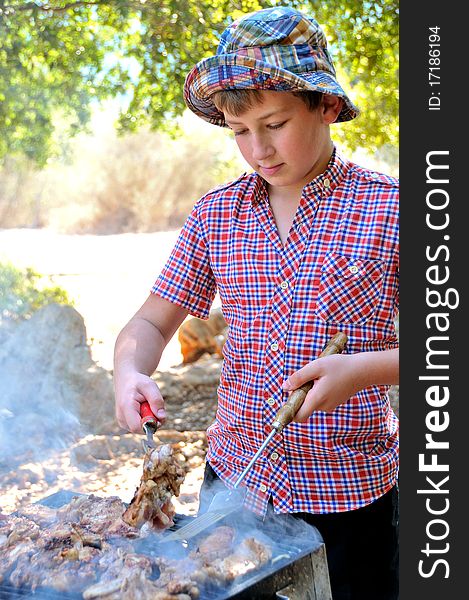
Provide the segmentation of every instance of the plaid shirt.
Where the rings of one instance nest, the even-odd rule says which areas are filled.
[[[208,430],[208,460],[225,484],[231,487],[266,437],[277,410],[288,398],[281,385],[289,375],[318,356],[328,339],[339,330],[348,335],[347,353],[389,350],[398,346],[394,324],[398,308],[398,180],[363,168],[345,160],[335,151],[325,172],[305,186],[286,246],[282,245],[269,205],[265,182],[257,173],[247,174],[230,184],[211,191],[197,202],[183,229],[166,265],[151,291],[188,309],[192,315],[207,319],[216,291],[220,296],[223,313],[229,326],[219,387],[216,420]],[[271,497],[275,512],[300,512],[325,513],[351,510],[368,504],[387,492],[396,483],[398,467],[398,421],[391,408],[388,395],[389,386],[375,385],[361,391],[332,412],[315,411],[306,424],[292,423],[276,436],[243,482],[248,488],[247,507],[262,515]]]

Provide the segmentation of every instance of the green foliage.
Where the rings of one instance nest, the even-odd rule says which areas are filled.
[[[362,112],[360,117],[349,123],[335,127],[334,131],[352,151],[361,146],[374,153],[379,148],[391,147],[398,148],[399,55],[399,0],[379,0],[371,2],[367,0],[330,0],[326,2],[313,1],[299,6],[312,10],[319,22],[324,26],[332,51],[333,59],[338,71],[338,77]]]
[[[30,317],[33,312],[46,305],[51,303],[68,304],[72,304],[65,290],[57,286],[41,287],[39,283],[41,275],[29,268],[22,270],[18,269],[9,263],[0,263],[0,322],[4,319],[18,320]]]
[[[145,124],[154,129],[170,129],[174,118],[184,110],[182,88],[186,74],[197,61],[215,53],[219,36],[230,19],[260,8],[279,4],[297,7],[315,16],[328,33],[336,63],[341,65],[340,78],[364,113],[361,119],[336,129],[351,150],[359,146],[374,150],[384,144],[397,146],[398,0],[335,0],[306,2],[265,0],[99,0],[52,0],[48,1],[0,0],[0,158],[9,153],[22,152],[41,164],[61,150],[54,142],[54,117],[59,112],[68,119],[68,134],[72,135],[86,126],[93,103],[108,97],[120,96],[124,106],[118,125],[120,131],[134,131]]]
[[[99,14],[92,2],[69,2],[70,8],[64,8],[67,3],[59,1],[43,2],[20,2],[0,0],[0,157],[18,152],[24,154],[41,165],[52,155],[57,154],[58,150],[53,143],[54,115],[61,111],[69,118],[67,134],[72,135],[84,128],[89,119],[92,102],[124,91],[129,83],[128,75],[117,66],[110,73],[105,64],[108,53],[119,53],[120,38],[115,31],[112,14],[106,15],[106,6]],[[109,5],[107,14],[113,10]]]

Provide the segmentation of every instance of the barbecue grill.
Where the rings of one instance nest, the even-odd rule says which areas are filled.
[[[223,587],[215,586],[200,586],[200,600],[332,600],[324,545],[316,529],[302,521],[281,515],[274,515],[262,525],[262,533],[275,540],[271,562],[258,570],[236,578],[234,582]],[[82,598],[81,593],[65,593],[46,588],[36,589],[33,593],[30,589],[13,587],[8,584],[0,583],[0,600],[26,599],[35,600],[78,600]],[[154,556],[163,556],[168,550],[168,544],[158,545],[150,537],[135,541],[137,545],[136,552]],[[62,491],[42,499],[40,503],[50,507],[57,508],[71,501],[72,497],[80,494]],[[188,523],[193,518],[185,515],[176,515],[174,519],[176,529]],[[240,515],[230,517],[234,525],[240,520]]]

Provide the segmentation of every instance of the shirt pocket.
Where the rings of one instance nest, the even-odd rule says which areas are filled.
[[[349,257],[336,252],[329,252],[325,257],[322,267],[315,312],[317,316],[325,322],[338,323],[363,324],[370,318],[376,309],[382,288],[385,262],[381,260]]]

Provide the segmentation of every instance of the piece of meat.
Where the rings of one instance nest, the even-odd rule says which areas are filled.
[[[156,582],[151,581],[145,578],[141,573],[134,572],[126,578],[121,588],[121,600],[193,600],[191,595],[177,591],[173,592],[166,590],[159,589]]]
[[[27,538],[23,541],[19,541],[12,546],[7,547],[5,546],[1,549],[0,558],[0,582],[8,579],[7,575],[15,566],[20,558],[25,555],[28,556],[33,552],[35,545],[35,541]]]
[[[96,580],[97,573],[95,565],[92,560],[84,561],[78,559],[78,551],[75,559],[69,559],[64,556],[65,549],[59,551],[55,548],[48,550],[37,544],[29,553],[23,553],[18,559],[10,575],[9,580],[12,585],[18,587],[27,587],[33,590],[45,587],[61,592],[71,592],[80,590],[83,586]],[[90,548],[95,554],[95,559],[100,550]],[[70,547],[67,551],[72,551],[74,547]]]
[[[37,524],[42,528],[47,527],[57,521],[57,509],[39,504],[31,504],[19,508],[16,513],[19,517],[23,517]]]
[[[5,516],[3,514],[0,523],[0,583],[4,580],[7,575],[14,567],[19,558],[24,555],[30,555],[36,545],[36,541],[40,534],[40,529],[38,525],[23,517],[18,517],[11,515]]]
[[[226,526],[219,526],[209,535],[200,542],[195,552],[190,554],[196,559],[199,558],[205,562],[209,562],[218,558],[223,558],[229,555],[233,549],[233,543],[235,536],[235,531],[232,527]]]
[[[80,526],[83,530],[106,538],[115,537],[125,537],[132,538],[139,537],[139,531],[123,520],[122,516],[126,506],[120,498],[114,496],[103,498],[91,494],[87,496],[80,496],[73,498],[71,502],[57,511],[58,518],[63,522],[74,523]]]
[[[118,598],[117,594],[119,593],[122,583],[121,579],[113,579],[109,581],[101,581],[93,585],[88,587],[84,590],[82,595],[84,600],[92,600],[96,598],[99,598],[103,600],[113,600],[114,598]]]
[[[87,588],[83,593],[84,600],[195,600],[198,596],[193,596],[176,590],[172,591],[162,588],[157,585],[158,581],[152,581],[146,577],[144,572],[140,571],[136,568],[129,568],[121,574],[121,577],[107,582],[100,582]]]
[[[95,581],[99,571],[97,567],[101,552],[103,542],[98,542],[96,535],[83,532],[73,524],[62,523],[59,521],[50,527],[41,529],[39,534],[28,547],[15,556],[13,551],[8,555],[15,558],[9,577],[9,582],[16,587],[27,587],[31,589],[46,587],[61,591],[79,590],[85,585]]]
[[[0,523],[0,536],[5,537],[4,544],[7,545],[12,546],[17,540],[22,541],[27,538],[34,539],[38,537],[41,528],[35,523],[24,517],[18,517],[10,514],[7,519],[3,519]]]
[[[160,578],[154,583],[163,587],[169,592],[179,592],[188,593],[191,598],[198,598],[199,589],[200,585],[227,585],[239,576],[260,568],[269,562],[272,555],[272,551],[269,545],[251,536],[245,538],[235,546],[235,531],[232,527],[224,526],[219,526],[209,535],[200,541],[198,547],[184,559],[155,558],[160,571]]]
[[[107,565],[100,568],[100,562],[103,552],[108,556],[108,564],[114,563],[121,548],[108,545],[105,539],[111,536],[107,532],[99,534],[91,530],[103,531],[109,523],[115,523],[116,514],[127,534],[131,528],[123,522],[119,514],[122,510],[123,503],[119,500],[118,504],[112,499],[88,498],[75,498],[71,503],[56,512],[55,522],[51,523],[52,512],[43,512],[27,507],[21,514],[33,516],[34,522],[25,516],[17,517],[12,515],[8,520],[2,519],[0,526],[3,544],[0,560],[0,577],[16,587],[26,587],[33,590],[37,588],[51,588],[60,592],[81,590],[85,586],[95,582]],[[129,543],[126,538],[117,540],[121,546]],[[79,523],[71,522],[71,518],[76,519]]]
[[[133,553],[124,554],[120,552],[120,559],[110,566],[99,582],[87,588],[82,594],[85,599],[99,598],[109,600],[116,598],[120,600],[126,597],[122,591],[125,584],[129,578],[133,580],[138,576],[138,580],[141,589],[143,584],[139,581],[151,577],[152,565],[151,559],[145,556]]]
[[[249,537],[244,539],[241,543],[237,545],[234,551],[224,558],[221,558],[210,561],[203,561],[203,567],[208,577],[216,580],[223,584],[229,583],[238,577],[243,575],[251,571],[259,569],[270,561],[272,554],[271,547],[253,537]]]
[[[189,558],[179,559],[169,559],[162,557],[158,557],[156,562],[160,570],[160,576],[154,584],[159,588],[166,591],[171,594],[187,594],[192,599],[198,599],[200,595],[199,584],[205,583],[206,579],[205,574],[200,569],[200,563]]]
[[[185,474],[184,470],[175,457],[170,444],[165,444],[146,453],[144,460],[143,473],[140,484],[129,506],[122,517],[125,522],[133,527],[140,527],[148,521],[155,529],[162,530],[172,526],[175,511],[171,501],[173,496],[178,496]]]

